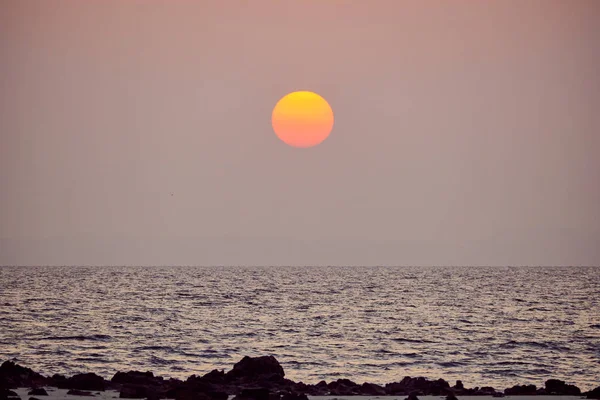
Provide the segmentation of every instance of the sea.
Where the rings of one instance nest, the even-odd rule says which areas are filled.
[[[116,371],[149,370],[160,376],[183,378],[217,369],[228,370],[244,356],[273,355],[280,361],[289,379],[310,383],[348,378],[356,382],[388,383],[401,380],[405,376],[423,376],[431,379],[462,380],[466,387],[491,386],[500,389],[527,382],[541,386],[547,378],[561,379],[587,390],[600,385],[600,268],[588,267],[219,267],[0,267],[0,361],[12,359],[45,375],[95,372],[109,379]]]

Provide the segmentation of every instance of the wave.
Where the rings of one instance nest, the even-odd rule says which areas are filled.
[[[154,346],[143,346],[132,349],[134,351],[142,351],[151,350],[149,351],[158,350],[162,350],[170,352],[174,352],[174,350],[172,347],[168,346],[160,346],[156,345]]]
[[[400,338],[392,338],[391,340],[398,342],[415,343],[433,343],[435,342],[431,341],[423,339],[418,339]]]
[[[98,334],[94,335],[87,335],[65,336],[51,336],[33,339],[30,340],[49,341],[112,341],[112,337],[109,335]]]
[[[523,341],[519,342],[517,341],[511,340],[505,343],[499,345],[500,348],[508,348],[529,347],[540,348],[567,351],[571,349],[567,346],[563,346],[558,344],[550,344],[541,342],[531,341]]]

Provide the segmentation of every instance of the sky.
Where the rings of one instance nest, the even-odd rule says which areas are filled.
[[[600,2],[593,0],[347,0],[61,1],[7,0],[0,5],[0,265],[600,265]],[[333,131],[321,145],[307,149],[288,147],[273,132],[270,119],[273,107],[282,96],[296,90],[311,90],[326,98],[336,115]]]

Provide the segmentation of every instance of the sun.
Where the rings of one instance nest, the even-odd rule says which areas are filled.
[[[332,109],[327,101],[322,97],[314,92],[306,91],[298,91],[287,94],[276,103],[272,113],[272,123],[273,129],[277,136],[285,143],[291,146],[301,148],[307,148],[315,146],[323,142],[329,135],[333,127],[334,121],[334,117]]]

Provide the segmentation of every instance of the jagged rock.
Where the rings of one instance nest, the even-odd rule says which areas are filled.
[[[205,393],[213,400],[227,400],[229,396],[228,396],[227,392],[223,391],[216,390],[212,390]]]
[[[516,385],[510,388],[505,389],[504,392],[505,395],[535,395],[536,393],[537,388],[535,385],[529,384],[531,385]]]
[[[547,394],[552,395],[570,395],[577,396],[581,394],[581,390],[577,386],[568,384],[564,381],[556,379],[550,379],[545,382],[545,387]]]
[[[600,399],[600,386],[592,390],[585,393],[587,398],[590,399]]]
[[[77,374],[67,379],[65,383],[66,388],[73,389],[81,390],[98,391],[104,391],[106,386],[105,379],[93,373],[85,373],[83,374]]]
[[[202,376],[201,379],[207,382],[214,383],[224,383],[225,381],[225,372],[222,370],[216,370],[216,369]]]
[[[3,388],[0,388],[0,400],[20,400],[20,398],[17,393],[11,390]]]
[[[86,396],[90,397],[94,396],[91,392],[87,391],[80,390],[76,389],[72,389],[67,392],[67,395],[82,396]]]
[[[409,394],[407,398],[403,399],[406,400],[419,400],[416,393],[414,392],[413,392]]]
[[[458,400],[456,396],[452,393],[450,393],[446,396],[446,400]]]
[[[270,391],[266,388],[246,388],[241,390],[241,393],[234,399],[243,400],[269,400],[270,396]]]
[[[43,388],[34,388],[28,392],[28,395],[39,396],[48,396],[48,395],[47,391]]]
[[[308,398],[306,394],[301,394],[289,392],[285,392],[281,397],[281,400],[308,400]]]
[[[463,390],[464,388],[463,382],[461,380],[457,380],[455,386],[454,384],[454,388],[459,390]]]
[[[476,391],[476,395],[489,396],[493,396],[496,392],[495,388],[486,386],[480,388]]]
[[[195,392],[204,393],[208,395],[213,392],[226,392],[225,388],[222,385],[213,383],[204,379],[204,377],[200,377],[193,375],[188,377],[186,381],[181,386]]]
[[[12,361],[5,361],[0,367],[0,387],[10,388],[25,387],[33,387],[42,386],[46,383],[47,379],[40,374],[35,372],[29,368],[23,367]]]
[[[162,377],[154,377],[153,372],[128,371],[130,372],[117,372],[111,379],[111,383],[123,384],[146,385],[154,385],[162,383],[163,379]]]
[[[197,392],[187,389],[182,389],[174,392],[175,395],[173,397],[167,396],[170,398],[172,398],[176,400],[211,400],[209,396],[205,393]]]
[[[245,356],[243,359],[234,365],[233,369],[226,373],[225,375],[228,380],[236,380],[242,378],[272,377],[275,379],[279,379],[284,377],[285,373],[282,367],[276,359],[272,356],[251,357]]]
[[[381,386],[376,384],[364,382],[360,389],[360,390],[363,395],[376,396],[381,396],[386,394],[385,389]]]
[[[394,383],[386,384],[385,389],[387,395],[404,395],[413,392],[418,395],[443,395],[450,392],[450,388],[449,383],[442,379],[440,379],[433,381],[428,380],[422,377],[413,378],[408,376],[402,379],[402,381]]]
[[[138,384],[132,384],[128,383],[123,385],[120,391],[119,396],[121,398],[133,398],[137,399],[141,398],[150,399],[157,399],[161,398],[161,393],[157,386],[149,386]]]
[[[342,396],[355,395],[361,394],[360,393],[361,386],[354,382],[348,379],[338,379],[337,381],[329,382],[328,387],[330,395],[338,395]]]
[[[55,387],[62,388],[66,388],[67,379],[64,375],[58,374],[54,374],[49,380],[48,384]]]
[[[387,395],[402,395],[407,394],[406,391],[406,387],[403,383],[399,382],[394,382],[392,383],[387,383],[385,386],[385,390]]]

